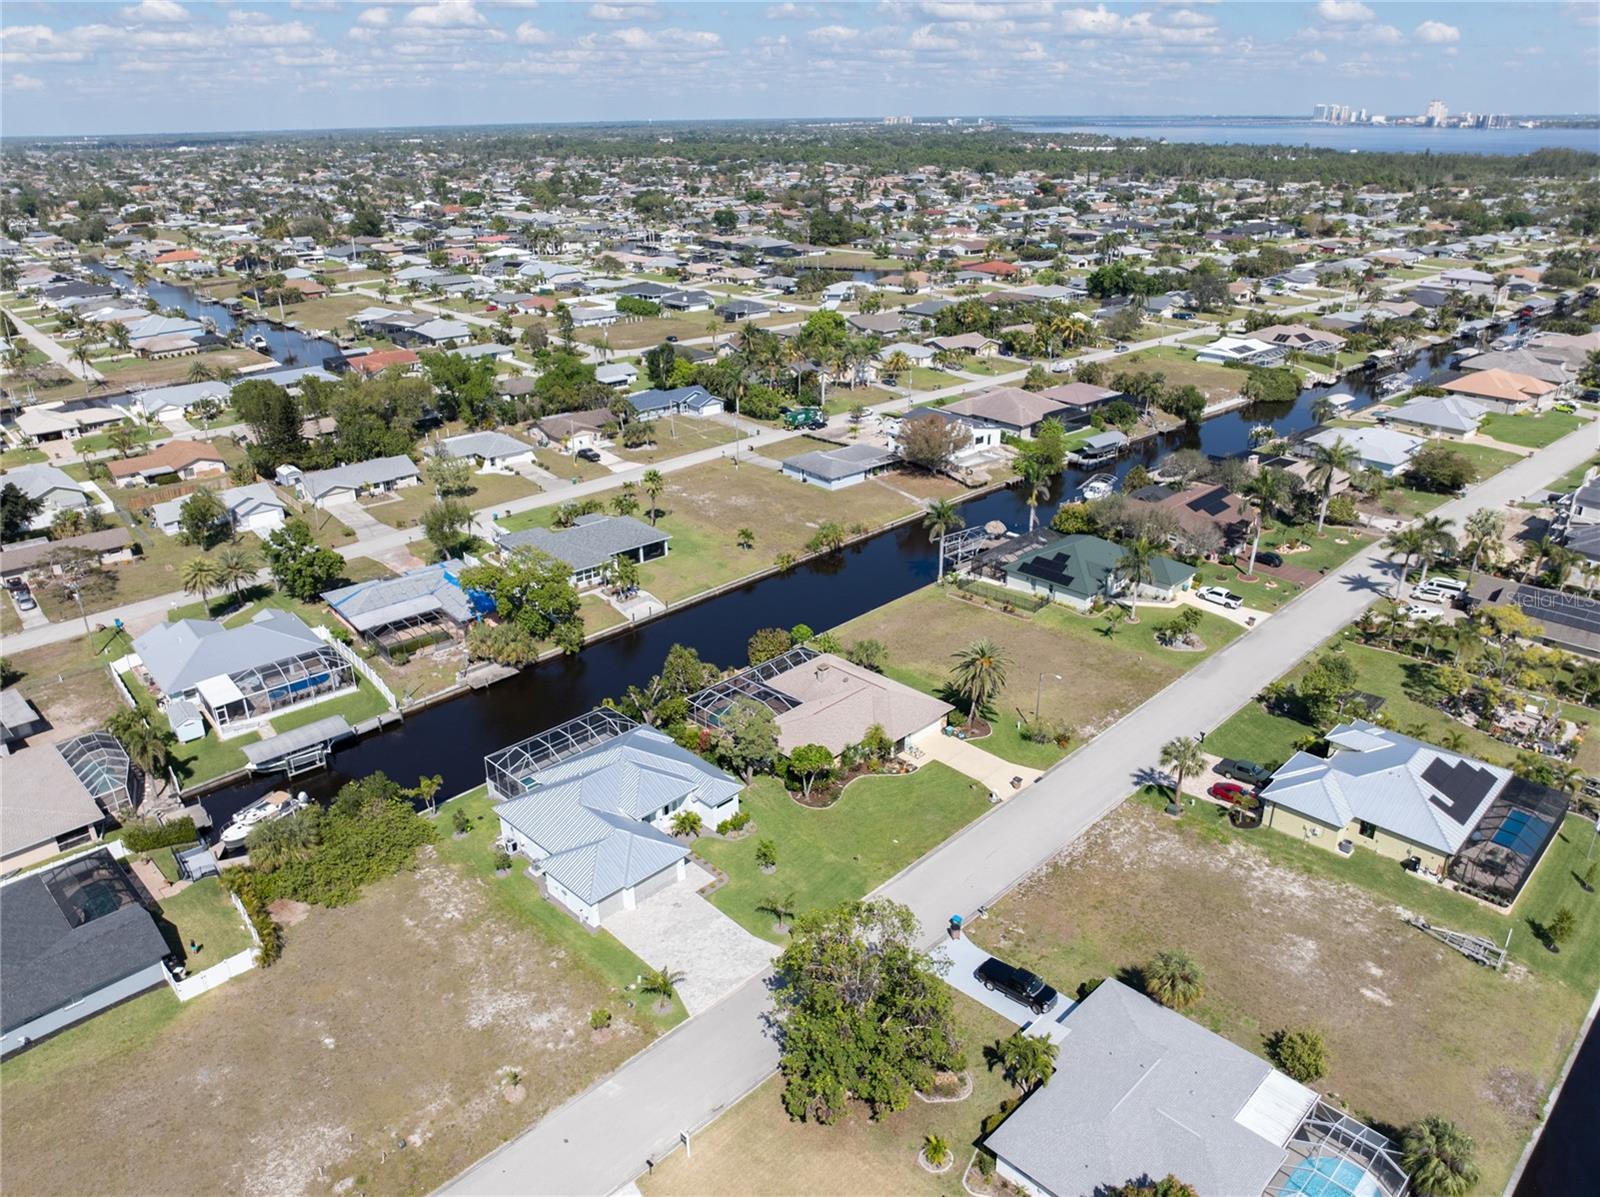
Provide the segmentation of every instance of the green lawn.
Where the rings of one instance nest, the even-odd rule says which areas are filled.
[[[752,814],[755,826],[742,840],[703,838],[695,842],[696,853],[725,872],[729,881],[711,894],[712,903],[756,935],[781,942],[771,914],[755,909],[769,898],[793,895],[797,911],[821,908],[863,896],[989,808],[986,789],[939,762],[930,762],[910,776],[863,777],[851,783],[832,806],[821,810],[801,806],[771,777],[757,778],[741,797],[742,808]],[[774,841],[779,864],[771,876],[762,873],[754,859],[757,844],[765,838]]]
[[[1556,492],[1569,492],[1575,490],[1583,481],[1587,473],[1592,470],[1600,469],[1600,457],[1595,457],[1575,467],[1560,477],[1551,481],[1547,486],[1548,490]]]
[[[0,454],[0,468],[9,469],[24,465],[43,462],[48,460],[47,454],[38,448],[30,447],[21,447],[7,450]]]
[[[330,716],[343,716],[352,727],[389,710],[388,703],[368,679],[358,674],[358,688],[355,692],[312,704],[271,719],[271,726],[280,734]]]
[[[734,428],[715,420],[685,417],[657,419],[650,428],[655,440],[650,444],[636,448],[613,447],[613,453],[627,461],[640,464],[652,464],[693,452],[730,444],[738,435]]]
[[[174,742],[171,757],[180,785],[187,788],[246,767],[248,762],[242,749],[244,745],[258,742],[261,736],[253,732],[225,741],[221,740],[209,726],[205,735],[187,744]],[[154,698],[130,671],[121,675],[124,683],[153,724],[159,726],[168,722],[166,715],[157,710]]]
[[[252,946],[253,942],[240,916],[223,887],[219,878],[212,876],[190,884],[176,894],[163,899],[158,903],[160,914],[158,922],[171,945],[191,974],[208,967]]]
[[[504,878],[495,876],[495,859],[492,846],[500,831],[486,787],[479,787],[440,806],[441,831],[436,846],[440,858],[483,882],[495,907],[513,922],[561,947],[572,958],[618,990],[618,1001],[625,1000],[637,977],[649,970],[646,964],[606,931],[593,933],[542,897],[535,882],[517,866]],[[680,999],[675,997],[670,1012],[657,1015],[653,999],[642,1000],[635,1014],[664,1028],[675,1025],[687,1016]],[[466,836],[458,840],[447,830],[457,808],[467,811],[473,825]]]
[[[1589,422],[1586,417],[1571,413],[1551,411],[1541,414],[1513,414],[1494,413],[1485,417],[1478,427],[1481,434],[1494,440],[1535,449],[1543,448]]]
[[[112,1008],[0,1064],[0,1094],[48,1082],[51,1077],[76,1072],[96,1070],[149,1045],[185,1008],[167,984]]]
[[[115,448],[108,433],[96,433],[73,441],[74,450],[82,455],[105,452]],[[158,438],[169,436],[170,432],[164,426],[143,424],[137,424],[134,428],[134,439],[139,443],[145,443]]]

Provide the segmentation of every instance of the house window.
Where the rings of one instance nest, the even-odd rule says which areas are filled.
[[[1359,822],[1359,834],[1363,837],[1369,839],[1375,839],[1378,828],[1372,823],[1363,820]]]

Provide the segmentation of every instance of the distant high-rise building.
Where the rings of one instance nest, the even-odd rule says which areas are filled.
[[[1312,121],[1324,122],[1329,119],[1329,105],[1325,103],[1314,104]]]
[[[1444,125],[1448,114],[1448,110],[1443,101],[1438,99],[1430,101],[1424,113],[1424,121],[1427,125],[1435,126]]]
[[[883,118],[883,125],[909,125],[913,123],[913,117],[910,115],[888,115]]]

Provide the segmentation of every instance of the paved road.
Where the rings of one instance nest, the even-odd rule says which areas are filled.
[[[46,334],[36,329],[24,319],[8,308],[6,312],[23,338],[43,353],[54,363],[60,366],[73,376],[90,382],[103,380],[103,375],[92,367],[78,363],[71,355],[70,351]]]
[[[1392,582],[1392,565],[1375,549],[1358,556],[1280,610],[1276,615],[1157,694],[1029,787],[881,886],[875,894],[906,904],[918,915],[928,944],[937,943],[950,913],[973,916],[1071,843],[1148,778],[1158,746],[1176,735],[1207,732],[1379,597]],[[768,978],[757,978],[721,1005],[689,1021],[586,1093],[446,1186],[446,1192],[465,1194],[609,1194],[628,1183],[684,1131],[706,1125],[774,1068],[777,1052],[766,1027]],[[1513,466],[1438,511],[1457,522],[1481,506],[1499,507],[1545,487],[1549,481],[1588,459],[1600,445],[1597,422]]]

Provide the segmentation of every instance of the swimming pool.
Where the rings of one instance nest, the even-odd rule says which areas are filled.
[[[1374,1178],[1358,1164],[1350,1160],[1326,1156],[1313,1156],[1299,1162],[1280,1192],[1284,1194],[1302,1194],[1306,1197],[1379,1197],[1381,1190]]]
[[[1507,814],[1501,826],[1492,837],[1492,842],[1530,857],[1545,838],[1549,825],[1529,812],[1515,808]]]

